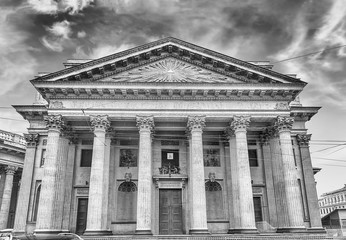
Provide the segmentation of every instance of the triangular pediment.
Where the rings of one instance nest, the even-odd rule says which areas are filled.
[[[93,82],[163,82],[214,83],[249,83],[254,84],[258,83],[265,84],[296,84],[305,85],[305,83],[296,78],[273,71],[268,68],[248,62],[242,61],[181,40],[170,37],[104,57],[99,59],[73,64],[69,67],[60,71],[37,77],[31,82],[60,82],[64,81]]]
[[[173,57],[168,57],[127,71],[125,71],[120,73],[113,76],[106,78],[98,80],[104,82],[117,82],[140,83],[150,82],[163,83],[245,83],[242,81],[240,81],[226,75],[220,74],[206,69],[200,66],[193,64],[177,59]]]

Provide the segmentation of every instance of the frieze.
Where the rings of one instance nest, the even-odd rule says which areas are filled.
[[[80,195],[88,195],[89,193],[89,188],[77,188],[76,191],[77,194]]]
[[[288,104],[289,103],[284,102],[286,103],[276,103],[275,109],[278,110],[290,110],[290,108]]]
[[[49,105],[49,108],[62,109],[64,108],[63,103],[60,101],[51,101]]]

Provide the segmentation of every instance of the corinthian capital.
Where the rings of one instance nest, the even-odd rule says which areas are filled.
[[[24,134],[24,137],[26,141],[27,145],[27,147],[35,147],[38,142],[39,136],[39,134]]]
[[[95,115],[97,116],[91,115],[90,118],[91,126],[94,131],[97,130],[102,130],[107,131],[110,127],[110,120],[109,120],[107,115]]]
[[[18,167],[12,166],[8,166],[5,168],[6,174],[10,174],[13,175],[18,169]]]
[[[63,129],[65,125],[64,121],[61,115],[49,115],[44,117],[44,120],[48,129],[54,129],[59,130],[59,131]]]
[[[137,116],[136,119],[136,126],[137,126],[139,130],[149,130],[151,133],[153,130],[155,125],[154,124],[154,118],[151,116]]]
[[[301,146],[307,146],[305,147],[309,146],[309,142],[311,138],[311,134],[298,134],[297,137],[298,144]]]
[[[244,130],[246,131],[250,123],[250,116],[234,116],[234,118],[232,122],[230,124],[231,129],[233,129],[235,131],[240,130]]]
[[[189,131],[196,130],[203,130],[206,124],[205,123],[205,117],[203,116],[189,116],[188,118],[187,127]]]
[[[279,131],[290,130],[292,129],[293,121],[294,123],[294,118],[290,117],[278,116],[274,125],[274,127]]]

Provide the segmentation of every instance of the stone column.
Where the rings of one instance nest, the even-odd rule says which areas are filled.
[[[226,181],[230,184],[229,192],[230,214],[230,227],[228,231],[229,234],[234,233],[238,233],[241,228],[240,207],[239,209],[240,204],[239,199],[239,179],[237,162],[236,145],[236,141],[234,131],[230,129],[226,129],[225,133],[229,143],[229,148],[230,162],[227,166],[229,165],[229,169],[227,169],[230,174],[230,181]]]
[[[191,188],[191,196],[188,197],[192,198],[190,209],[191,207],[191,222],[189,234],[208,234],[207,218],[206,211],[206,195],[205,190],[204,171],[203,152],[202,133],[205,126],[205,118],[198,116],[189,116],[187,126],[191,134],[191,143],[190,150],[191,152],[190,165],[189,188]]]
[[[12,192],[13,182],[14,173],[16,172],[18,168],[13,166],[7,166],[6,169],[6,177],[4,190],[2,200],[0,214],[0,230],[6,229],[8,220]]]
[[[306,191],[310,221],[310,227],[307,231],[320,232],[325,233],[325,229],[322,227],[320,214],[319,211],[318,198],[315,181],[311,160],[309,148],[309,142],[311,138],[311,134],[297,134],[297,140],[299,145],[302,164],[302,167],[304,178],[303,184],[304,183],[306,187]]]
[[[2,197],[4,189],[6,176],[5,165],[0,165],[0,205],[1,207]]]
[[[138,186],[137,209],[137,217],[136,234],[147,235],[151,235],[152,233],[151,219],[152,219],[152,179],[152,147],[151,134],[153,130],[154,126],[154,117],[138,117],[136,118],[137,126],[139,129],[139,139],[138,172]]]
[[[44,175],[42,181],[41,189],[36,226],[35,233],[40,234],[56,234],[61,232],[61,222],[59,223],[56,222],[56,215],[60,210],[60,205],[55,202],[59,197],[60,192],[56,188],[60,185],[59,180],[59,175],[62,173],[58,170],[60,168],[58,159],[59,145],[61,131],[64,127],[64,123],[63,119],[61,115],[48,115],[50,116],[45,116],[44,120],[47,126],[48,130],[47,148],[46,153],[46,158],[44,168]]]
[[[293,123],[294,119],[290,117],[286,117],[278,116],[274,126],[277,131],[279,135],[281,150],[282,161],[283,175],[285,186],[285,190],[287,210],[289,225],[287,229],[282,229],[279,231],[297,232],[305,230],[303,216],[303,211],[299,187],[297,177],[297,170],[295,166],[294,158],[293,153],[291,135],[291,130]]]
[[[265,132],[261,136],[260,134],[262,150],[264,165],[265,182],[266,188],[268,206],[269,218],[269,222],[272,226],[277,227],[277,214],[275,200],[275,195],[273,178],[272,165],[272,156],[270,147],[269,142],[269,134]]]
[[[14,234],[21,234],[26,232],[26,226],[28,214],[30,196],[32,184],[32,179],[33,175],[35,158],[36,154],[36,147],[38,140],[38,134],[25,134],[24,136],[27,144],[24,162],[24,166],[22,174],[22,181],[21,181],[16,212],[14,226]]]
[[[237,231],[240,233],[256,233],[258,232],[256,227],[255,220],[253,200],[252,186],[251,181],[251,175],[249,163],[248,151],[247,142],[247,138],[246,134],[250,121],[250,116],[235,116],[233,120],[230,125],[231,129],[234,130],[236,138],[237,169],[238,173],[239,198],[240,222],[241,228]]]
[[[108,206],[102,206],[104,199],[109,197],[105,192],[104,186],[106,183],[105,171],[109,171],[105,167],[106,133],[110,126],[110,122],[107,115],[102,116],[98,115],[99,116],[90,116],[91,125],[94,131],[94,135],[93,152],[91,170],[90,178],[89,197],[88,204],[87,225],[85,233],[87,235],[107,235],[111,233],[104,224],[105,220],[104,219],[103,208]]]

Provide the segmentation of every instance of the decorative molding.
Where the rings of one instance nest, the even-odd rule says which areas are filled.
[[[44,122],[45,122],[48,129],[53,129],[61,131],[65,126],[65,124],[62,116],[60,115],[47,115],[49,116],[44,116]]]
[[[283,102],[279,103],[276,103],[275,108],[273,109],[280,110],[290,110],[290,108],[287,102]]]
[[[36,147],[37,144],[39,139],[39,134],[24,134],[24,137],[27,144],[27,147]]]
[[[49,105],[50,110],[51,108],[58,109],[63,109],[64,107],[62,102],[60,101],[51,101]]]
[[[154,117],[152,116],[137,116],[136,119],[136,125],[140,131],[143,130],[149,130],[151,133],[154,129]]]
[[[97,130],[103,130],[107,131],[110,127],[110,121],[107,115],[99,115],[93,116],[95,115],[90,115],[90,118],[91,126],[94,131]]]
[[[125,178],[125,182],[131,182],[132,177],[132,173],[125,173],[124,178]]]
[[[111,81],[120,82],[178,82],[201,83],[239,83],[239,81],[235,81],[235,80],[226,76],[206,70],[198,66],[190,64],[184,61],[179,60],[175,58],[168,57],[168,58],[148,64],[148,65],[136,68],[127,72],[123,72],[113,77]]]
[[[311,134],[297,134],[297,139],[299,146],[304,147],[308,147],[309,145],[309,143],[311,139]]]
[[[278,116],[274,124],[275,129],[278,131],[290,131],[292,128],[294,120],[294,118],[292,117]]]
[[[213,172],[209,172],[208,177],[209,177],[209,181],[211,182],[215,182],[216,176],[217,175]]]
[[[7,166],[5,169],[6,173],[6,175],[14,175],[15,173],[18,169],[18,167],[14,166],[9,166],[11,165]]]
[[[250,122],[250,116],[234,116],[233,121],[231,121],[230,126],[235,132],[239,130],[244,130],[246,131],[249,126]]]
[[[188,120],[187,125],[188,131],[192,131],[197,130],[203,131],[206,125],[205,116],[188,116]]]

